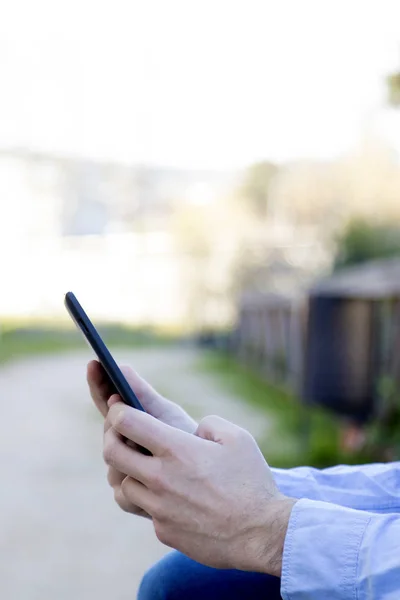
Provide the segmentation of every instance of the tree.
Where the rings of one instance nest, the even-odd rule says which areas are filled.
[[[365,220],[359,219],[354,219],[348,223],[344,230],[338,238],[336,255],[334,265],[335,269],[341,268],[347,266],[359,264],[373,259],[390,257],[400,255],[400,229],[387,224],[375,225]]]

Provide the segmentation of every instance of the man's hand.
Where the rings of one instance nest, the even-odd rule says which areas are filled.
[[[122,367],[123,374],[147,412],[163,422],[192,434],[197,429],[197,424],[182,408],[166,399],[155,391],[148,383],[141,378],[129,367]],[[93,361],[88,364],[87,377],[92,399],[100,412],[105,418],[104,431],[107,432],[111,424],[108,416],[109,406],[118,401],[118,397],[111,398],[113,390],[103,369],[97,361]],[[127,475],[110,466],[108,472],[108,482],[113,489],[116,502],[125,511],[142,516],[149,517],[147,513],[126,498],[123,493],[121,485]]]
[[[231,568],[264,572],[279,576],[281,572],[283,546],[290,514],[295,501],[285,497],[278,491],[269,468],[252,436],[246,431],[218,417],[207,417],[199,425],[194,435],[162,423],[148,414],[136,411],[113,399],[108,417],[109,427],[104,438],[104,459],[109,466],[127,475],[120,485],[125,499],[152,517],[157,536],[161,541],[203,564],[218,568]],[[151,451],[152,456],[143,455],[122,441],[122,437]]]

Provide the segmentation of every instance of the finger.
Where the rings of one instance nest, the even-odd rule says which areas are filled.
[[[102,415],[105,417],[108,412],[107,401],[114,392],[114,390],[103,368],[99,362],[94,360],[89,363],[87,367],[87,380],[91,396],[96,406]]]
[[[104,421],[104,433],[105,433],[109,430],[112,425],[108,417],[109,416],[107,416]]]
[[[245,430],[234,424],[218,416],[208,416],[203,418],[196,431],[196,435],[204,440],[208,440],[224,445],[235,442],[249,435]]]
[[[132,388],[147,413],[166,423],[183,430],[192,433],[196,430],[197,424],[193,419],[191,419],[183,409],[160,394],[147,382],[142,378],[130,367],[122,366],[121,369],[125,377]]]
[[[126,476],[125,474],[121,473],[114,468],[113,467],[109,467],[108,469],[107,478],[109,485],[113,488],[119,487]]]
[[[126,438],[147,449],[155,456],[160,456],[166,453],[176,451],[187,443],[196,438],[190,434],[162,422],[150,415],[127,406],[120,402],[113,405],[110,409],[109,416],[113,429]]]
[[[130,386],[134,391],[145,410],[157,418],[160,418],[170,404],[170,402],[160,394],[147,382],[142,378],[131,368],[127,366],[122,366],[121,369]],[[88,366],[87,371],[87,379],[92,397],[97,407],[104,417],[107,413],[107,408],[105,405],[110,397],[115,391],[106,374],[101,364],[97,361],[91,361]]]
[[[123,441],[125,445],[136,450],[140,452],[143,452],[141,448],[134,442],[130,441],[132,440],[124,439],[122,435],[121,437],[120,435],[121,441]],[[108,417],[108,415],[104,422],[104,434],[109,430],[112,425]]]
[[[107,411],[114,404],[120,402],[121,402],[121,400],[119,396],[115,394],[107,401]],[[104,432],[105,434],[112,425],[107,412],[107,415],[104,422]]]
[[[127,475],[136,479],[144,484],[148,484],[154,479],[158,469],[158,461],[153,457],[142,454],[135,449],[127,446],[121,439],[119,434],[112,427],[104,434],[104,447],[103,454],[106,464],[123,474]]]
[[[151,518],[149,514],[141,508],[133,504],[127,499],[122,491],[120,486],[114,489],[114,498],[119,507],[125,512],[136,515],[148,518]]]
[[[131,513],[135,511],[135,508],[139,513],[142,509],[138,507],[133,507],[135,506],[127,499],[123,493],[120,485],[114,488],[114,498],[119,507],[123,510],[123,511]]]
[[[110,484],[114,491],[114,498],[117,503],[122,510],[129,513],[148,518],[151,518],[149,514],[139,507],[131,503],[125,496],[121,488],[121,483],[128,477],[120,473],[114,469],[110,468],[108,475],[108,480]]]
[[[112,426],[112,424],[109,418],[108,413],[104,421],[104,433],[106,433]]]
[[[108,408],[111,408],[111,406],[119,402],[121,402],[121,398],[116,394],[114,394],[108,399],[107,404]]]
[[[115,404],[118,402],[122,402],[122,401],[118,394],[114,394],[107,400],[107,404],[108,408],[111,408],[113,404]]]
[[[129,366],[121,366],[121,371],[138,398],[146,412],[147,412],[157,418],[160,418],[170,402],[155,390],[146,380],[141,377]]]
[[[147,488],[140,482],[129,477],[126,477],[122,483],[120,489],[123,496],[130,504],[140,508],[146,513],[152,517],[157,510],[157,504],[158,506],[157,498],[154,493]]]
[[[136,444],[130,440],[126,439],[124,439],[121,435],[121,440],[128,446],[142,452],[142,449]],[[115,404],[122,401],[118,395],[114,395],[109,399],[107,403],[108,407],[110,407],[114,404]],[[104,434],[107,432],[112,425],[107,413],[107,417],[105,418],[104,425]]]

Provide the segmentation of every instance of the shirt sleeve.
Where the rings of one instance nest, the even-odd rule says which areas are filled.
[[[300,467],[292,469],[272,469],[278,487],[283,494],[295,498],[304,498],[334,503],[345,507],[374,512],[400,512],[400,461],[386,464],[371,464],[359,466],[346,466],[342,465],[322,470],[309,467]]]
[[[281,583],[281,593],[283,600],[367,600],[398,600],[400,596],[400,517],[395,514],[377,514],[359,511],[324,502],[303,499],[298,501],[293,508],[285,541]]]

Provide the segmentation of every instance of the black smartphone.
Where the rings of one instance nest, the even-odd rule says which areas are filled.
[[[120,397],[124,403],[139,410],[144,411],[143,407],[135,394],[94,326],[75,296],[71,291],[65,294],[65,305],[69,314],[86,339],[97,356],[109,379],[111,386]]]

